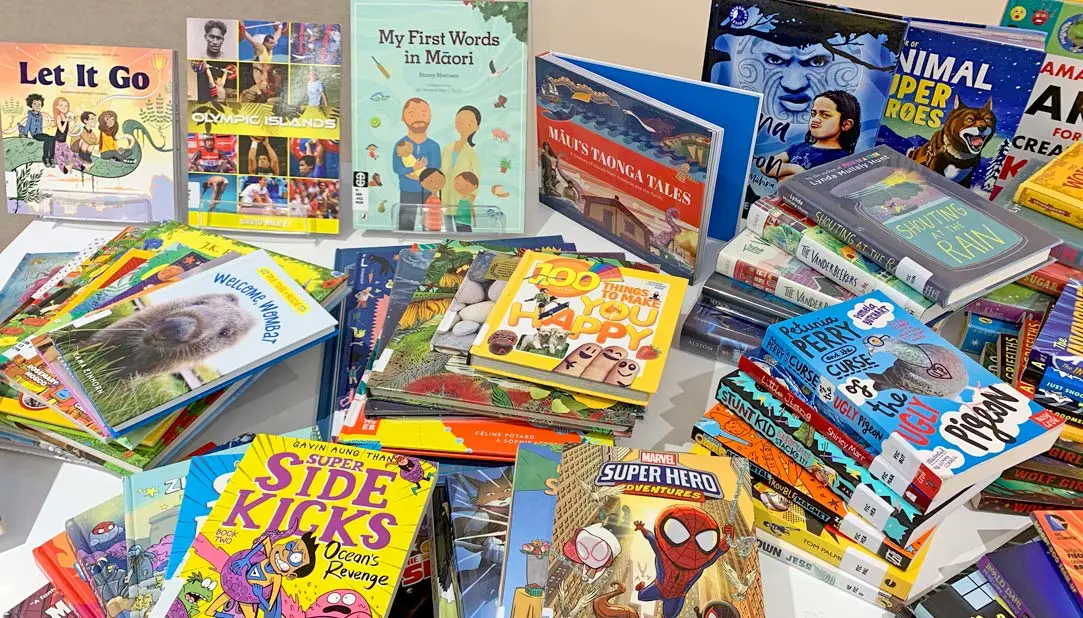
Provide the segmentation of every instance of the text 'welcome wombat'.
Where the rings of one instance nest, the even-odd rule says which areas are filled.
[[[267,300],[267,295],[256,286],[241,278],[223,273],[217,273],[214,278],[214,283],[226,286],[238,292],[241,296],[250,300],[260,313],[263,321],[263,333],[261,337],[261,341],[272,344],[276,344],[281,328],[281,324],[278,304],[272,300]]]

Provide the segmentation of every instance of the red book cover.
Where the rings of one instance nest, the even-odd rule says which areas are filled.
[[[62,595],[51,583],[47,583],[15,606],[3,614],[3,618],[63,618],[74,613],[72,608],[65,601]]]
[[[1083,270],[1056,261],[1016,281],[1021,285],[1042,292],[1053,295],[1061,295],[1068,281],[1072,279],[1083,279]]]
[[[65,533],[61,532],[44,544],[36,548],[32,552],[36,562],[47,578],[60,593],[79,618],[105,618],[104,612],[97,602],[88,582],[78,568],[74,549]]]

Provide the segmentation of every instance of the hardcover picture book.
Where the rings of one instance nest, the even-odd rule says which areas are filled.
[[[930,499],[930,510],[1004,469],[1047,451],[1058,437],[1063,421],[981,367],[975,361],[898,307],[878,291],[827,309],[773,325],[767,331],[762,347],[796,380],[814,393],[817,407],[842,410],[844,422],[864,437],[892,467],[878,476],[900,493],[916,480],[918,489]],[[992,416],[999,419],[993,426],[978,420]]]
[[[713,0],[702,75],[703,80],[763,94],[762,112],[758,124],[755,152],[745,203],[775,195],[778,182],[789,176],[874,146],[907,26],[903,19],[798,0]]]
[[[35,563],[46,577],[57,589],[79,618],[105,618],[105,613],[98,603],[90,583],[79,574],[82,566],[77,563],[77,557],[71,541],[66,532],[60,532],[42,545],[35,547],[32,551]]]
[[[128,586],[126,593],[131,604],[129,618],[145,618],[162,594],[162,587],[173,542],[190,462],[185,460],[127,477],[123,481],[126,547],[128,558]]]
[[[57,618],[74,613],[72,606],[65,601],[61,592],[50,583],[47,583],[15,606],[4,612],[4,618]],[[81,618],[78,613],[74,618]]]
[[[176,284],[106,308],[36,340],[51,368],[74,393],[84,408],[99,417],[108,433],[119,434],[176,409],[193,399],[228,384],[333,334],[336,321],[316,303],[264,251],[257,251],[202,272]]]
[[[873,150],[850,156],[808,172],[791,177],[779,186],[779,196],[799,211],[928,298],[951,310],[1044,265],[1051,249],[1061,241],[1044,230],[997,207],[985,199],[887,147],[881,145]]]
[[[707,253],[708,236],[726,242],[736,234],[753,144],[752,128],[759,112],[759,96],[738,90],[656,74],[547,51],[535,59],[540,201],[646,261],[659,264],[668,273],[699,280],[710,268],[696,258]]]
[[[1083,176],[1083,149],[1077,141],[1023,183],[1014,198],[1017,203],[1058,220],[1079,227],[1083,222],[1083,185],[1080,180]]]
[[[187,61],[181,70],[188,95],[185,115],[188,223],[197,227],[310,234],[337,234],[339,230],[342,55],[344,42],[340,25],[255,19],[191,18],[187,20]]]
[[[877,140],[933,171],[988,199],[994,190],[1045,56],[1041,36],[1026,44],[1007,39],[995,28],[967,28],[957,25],[915,21],[910,24],[892,84]]]
[[[129,605],[127,579],[129,564],[126,545],[124,503],[123,496],[118,495],[68,520],[65,524],[65,530],[74,548],[79,570],[88,580],[97,603],[109,617],[116,617]]]
[[[583,618],[609,612],[675,618],[684,610],[698,607],[704,616],[764,617],[759,563],[753,527],[753,499],[747,464],[743,459],[587,445],[565,448],[561,460],[547,584],[544,599],[546,610],[566,618]]]
[[[352,94],[357,103],[353,107],[353,207],[356,228],[439,233],[514,233],[524,231],[526,202],[527,91],[529,3],[516,1],[468,3],[427,0],[351,0]]]
[[[500,375],[527,380],[588,395],[644,406],[658,387],[688,282],[678,277],[594,261],[526,251],[481,328],[470,351],[470,366]]]
[[[176,192],[174,180],[179,171],[174,155],[177,148],[174,121],[177,102],[173,50],[161,49],[33,43],[0,43],[0,119],[8,212],[77,220],[147,222],[175,219]]]

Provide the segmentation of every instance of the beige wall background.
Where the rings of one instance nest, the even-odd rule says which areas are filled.
[[[349,0],[223,0],[219,2],[186,2],[182,0],[0,0],[0,41],[25,41],[172,48],[184,57],[186,17],[262,18],[285,21],[300,20],[344,24],[349,35]],[[532,45],[534,51],[552,50],[694,79],[700,77],[711,0],[532,0]],[[840,4],[876,11],[920,17],[988,24],[998,23],[1007,0],[835,0]],[[0,247],[5,246],[30,219],[23,216],[12,216],[0,211]],[[344,136],[349,134],[348,83],[343,89]],[[348,51],[343,74],[348,75]]]

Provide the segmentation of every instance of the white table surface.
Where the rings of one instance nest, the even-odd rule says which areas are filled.
[[[10,608],[47,581],[33,561],[31,550],[61,531],[67,519],[121,492],[120,479],[105,472],[45,458],[0,451],[0,514],[7,532],[0,539],[0,610]],[[314,422],[322,349],[312,349],[271,368],[194,441],[193,445],[227,439],[243,432],[281,433]],[[690,427],[710,405],[717,380],[734,368],[676,349],[670,357],[660,390],[650,403],[646,420],[638,424],[628,445],[647,448],[688,445]],[[965,508],[951,515],[938,529],[915,590],[929,589],[1030,524],[1026,517],[976,512]],[[767,618],[888,618],[887,613],[766,556],[760,556]],[[25,252],[77,250],[91,239],[119,228],[36,220],[0,254],[0,282],[6,280]],[[399,244],[420,238],[355,232],[328,238],[243,234],[230,234],[247,242],[315,263],[332,266],[335,248]],[[586,251],[615,251],[616,246],[540,205],[527,214],[527,231],[532,235],[560,234]],[[699,292],[697,287],[685,301],[686,312]]]

